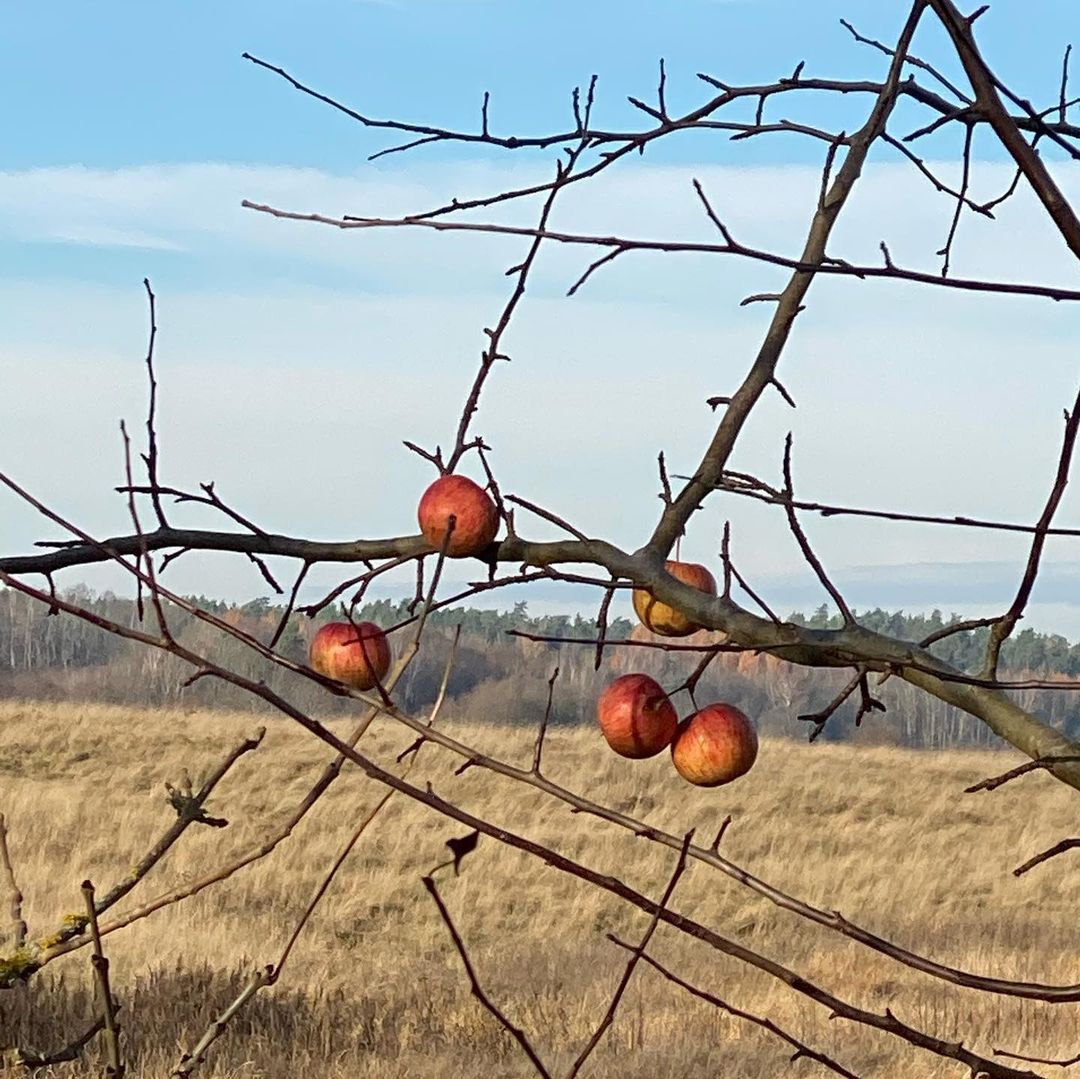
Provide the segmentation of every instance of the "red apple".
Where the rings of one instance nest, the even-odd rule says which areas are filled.
[[[456,519],[446,552],[448,557],[460,558],[474,556],[483,551],[495,538],[499,522],[497,508],[485,490],[468,477],[453,474],[444,476],[432,483],[424,493],[418,505],[418,522],[423,535],[434,548],[441,549],[445,540],[451,514]]]
[[[690,635],[701,628],[671,606],[656,599],[646,589],[634,589],[632,596],[633,607],[640,620],[651,632],[664,636],[678,637]],[[682,582],[710,595],[716,595],[716,582],[710,571],[703,565],[670,560],[664,563],[666,571]]]
[[[366,690],[381,682],[390,667],[390,649],[387,637],[377,624],[365,621],[357,623],[333,622],[323,625],[312,640],[310,648],[310,666],[325,676],[338,680],[355,689]]]
[[[675,768],[684,779],[698,786],[711,787],[723,785],[745,774],[754,763],[758,749],[757,731],[749,718],[739,708],[723,703],[714,703],[693,714],[681,723],[671,745],[672,758]]]
[[[603,734],[609,745],[616,753],[628,758],[639,759],[655,756],[670,744],[678,725],[677,713],[662,688],[655,680],[645,674],[626,674],[616,679],[605,688],[597,703],[597,717]]]

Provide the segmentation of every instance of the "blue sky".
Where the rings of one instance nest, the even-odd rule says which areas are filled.
[[[372,114],[473,126],[484,90],[493,92],[492,124],[519,134],[556,128],[567,121],[569,91],[595,73],[600,77],[598,117],[613,125],[640,118],[624,101],[628,93],[651,100],[659,57],[667,60],[672,107],[700,99],[699,70],[733,82],[771,81],[807,59],[807,76],[864,77],[881,71],[884,59],[855,44],[838,22],[844,16],[866,36],[893,40],[907,5],[856,0],[679,0],[671,4],[647,0],[297,0],[188,0],[180,5],[58,0],[49,4],[5,4],[0,66],[18,138],[5,140],[6,168],[73,163],[109,167],[143,162],[230,161],[315,167],[335,171],[356,168],[379,143],[348,120],[299,95],[239,58],[244,50],[283,67],[329,94]],[[1034,99],[1051,103],[1057,91],[1062,48],[1080,29],[1080,11],[1068,0],[998,5],[979,25],[980,42],[1004,75]],[[807,160],[803,139],[761,139],[738,147],[739,162]],[[941,34],[928,18],[919,40],[927,55],[941,54]],[[818,103],[818,115],[837,116],[844,109]],[[943,62],[946,73],[960,80],[957,63]],[[686,153],[686,139],[670,147]]]
[[[367,113],[475,128],[484,89],[492,92],[492,129],[523,135],[566,126],[571,87],[600,76],[596,121],[612,128],[640,122],[625,95],[654,99],[658,58],[666,57],[674,112],[706,99],[699,69],[733,82],[769,81],[807,59],[806,75],[880,78],[887,62],[838,25],[843,15],[869,36],[891,41],[907,8],[900,3],[688,0],[682,4],[415,0],[205,3],[7,5],[0,45],[0,81],[10,117],[0,180],[0,371],[11,408],[0,428],[3,467],[96,532],[124,530],[125,508],[109,491],[119,478],[118,418],[137,426],[144,406],[145,275],[159,295],[164,476],[182,487],[210,479],[267,528],[334,538],[412,532],[415,498],[431,476],[399,441],[446,442],[488,326],[506,298],[504,270],[522,254],[515,240],[394,233],[346,235],[242,211],[241,198],[330,213],[401,213],[548,174],[549,158],[443,147],[366,163],[387,142],[240,58],[245,49]],[[797,477],[808,497],[1024,520],[1037,517],[1058,451],[1061,410],[1076,394],[1079,310],[1032,299],[1011,301],[832,280],[816,284],[782,367],[800,409],[769,399],[749,427],[736,464],[774,479],[784,432],[795,430]],[[738,301],[782,282],[776,271],[727,259],[635,257],[613,266],[572,301],[562,296],[588,257],[546,251],[508,342],[515,362],[497,372],[476,424],[493,445],[504,485],[630,547],[642,542],[656,514],[655,454],[663,448],[676,469],[691,469],[713,429],[703,398],[732,389],[752,359],[769,313]],[[626,163],[590,191],[579,189],[555,212],[560,226],[645,236],[707,236],[689,179],[701,178],[739,237],[778,250],[797,251],[817,192],[820,146],[785,136],[743,141],[694,137]],[[825,560],[872,606],[877,565],[883,602],[933,607],[942,572],[890,574],[889,566],[1021,565],[1024,543],[1008,537],[835,520],[808,523]],[[875,261],[883,237],[903,264],[934,269],[952,208],[891,151],[879,153],[838,229],[836,253]],[[1056,100],[1062,47],[1080,31],[1080,10],[1070,3],[999,4],[977,23],[983,50],[1010,83],[1041,106]],[[964,217],[955,272],[1080,285],[1076,265],[1023,192],[991,223]],[[732,517],[741,567],[806,607],[799,558],[776,516],[719,498],[696,519],[688,554],[713,562],[722,520]],[[245,564],[193,558],[176,563],[174,586],[244,598],[266,589]],[[853,128],[869,102],[817,98],[771,106],[771,114]],[[39,521],[8,497],[0,502],[5,549],[24,549],[44,534]],[[979,138],[975,195],[988,197],[1008,184],[1011,171],[986,137]],[[1049,592],[1039,598],[1047,622],[1080,636],[1080,603]],[[994,570],[980,599],[958,588],[958,610],[1008,604],[1009,574]],[[956,133],[921,145],[945,177],[958,177]],[[1065,190],[1080,200],[1078,169],[1047,154]],[[929,59],[944,55],[931,19],[916,46]],[[907,109],[896,118],[900,135],[921,121]],[[1072,491],[1062,521],[1080,524]],[[1050,557],[1069,561],[1072,548],[1057,544]],[[526,207],[502,219],[530,221]]]

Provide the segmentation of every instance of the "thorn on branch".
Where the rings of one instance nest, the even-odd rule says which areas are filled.
[[[720,825],[717,833],[709,848],[713,853],[718,853],[720,845],[733,819],[729,813],[723,820]]]
[[[417,739],[396,756],[395,760],[397,764],[401,764],[409,757],[416,753],[422,746],[426,739],[422,737],[418,737]]]
[[[787,404],[793,408],[797,408],[796,403],[793,398],[781,382],[774,376],[769,379],[769,384],[778,391]]]

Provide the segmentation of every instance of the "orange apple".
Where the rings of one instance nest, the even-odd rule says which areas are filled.
[[[422,534],[433,547],[441,549],[447,535],[450,515],[455,517],[454,526],[446,552],[448,557],[460,558],[478,555],[492,542],[498,529],[499,521],[497,507],[486,491],[468,477],[453,474],[443,476],[430,485],[421,498],[418,508],[418,521]]]
[[[673,763],[680,775],[692,784],[705,787],[713,787],[725,784],[745,774],[754,763],[758,749],[757,731],[749,718],[739,708],[723,703],[714,703],[693,714],[681,723],[671,745]]]
[[[670,744],[678,726],[676,711],[660,685],[648,675],[634,673],[624,675],[616,679],[605,688],[597,703],[597,716],[602,732],[610,747],[617,753],[625,757],[636,759],[652,757],[660,752]]]
[[[701,628],[671,606],[656,599],[646,589],[634,589],[632,596],[633,607],[640,620],[651,632],[664,636],[677,637],[690,635]],[[717,585],[712,573],[704,565],[670,560],[665,562],[666,571],[682,582],[710,595],[716,595]]]
[[[365,621],[357,623],[333,622],[323,625],[311,641],[309,665],[324,675],[359,690],[368,690],[383,680],[390,666],[390,647],[385,633],[375,623]]]

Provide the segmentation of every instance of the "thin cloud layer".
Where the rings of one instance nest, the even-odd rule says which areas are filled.
[[[162,443],[168,480],[188,487],[212,478],[268,529],[335,537],[412,532],[416,495],[430,477],[400,441],[447,442],[490,326],[508,294],[504,269],[520,258],[522,240],[392,230],[357,234],[272,219],[239,208],[244,197],[302,211],[394,215],[540,178],[536,165],[447,165],[342,175],[264,166],[194,164],[99,170],[71,167],[0,174],[0,229],[7,251],[0,371],[8,398],[22,402],[0,434],[0,453],[15,475],[101,534],[125,529],[124,507],[107,495],[120,476],[116,420],[141,420],[146,316],[140,277],[149,274],[159,295]],[[796,482],[804,496],[850,504],[1033,521],[1049,487],[1060,439],[1060,413],[1076,393],[1077,307],[1045,301],[986,297],[877,282],[819,280],[795,329],[781,372],[799,407],[793,412],[774,394],[754,417],[733,464],[775,481],[784,434],[794,431]],[[492,444],[503,485],[629,547],[642,542],[657,512],[656,453],[663,449],[674,473],[692,470],[716,420],[703,401],[737,386],[767,327],[768,305],[738,306],[742,296],[775,288],[783,272],[728,257],[627,255],[568,301],[562,293],[592,256],[584,250],[546,249],[507,342],[514,363],[499,367],[484,395],[476,427]],[[819,186],[816,168],[746,168],[627,168],[593,190],[582,184],[556,213],[555,228],[691,239],[713,238],[689,184],[697,176],[740,241],[791,253],[797,251]],[[829,568],[884,564],[882,573],[858,580],[860,605],[896,605],[928,591],[891,567],[896,563],[993,561],[1020,567],[1024,537],[835,518],[806,525]],[[840,227],[834,254],[877,262],[882,238],[900,263],[934,270],[950,207],[910,168],[883,164],[868,173]],[[1030,198],[1003,206],[996,223],[964,218],[953,272],[1078,285],[1078,271]],[[727,496],[698,513],[683,551],[713,561],[723,520],[732,519],[740,568],[776,578],[799,565],[799,557],[775,511]],[[192,559],[169,570],[186,587],[233,594],[264,588],[231,562]],[[8,546],[28,548],[41,534],[41,522],[6,497],[1,504]],[[976,177],[987,196],[1009,183],[1008,168],[983,164]],[[1078,170],[1061,168],[1061,184],[1078,195]],[[1079,523],[1071,492],[1061,510],[1061,523]],[[533,220],[524,206],[498,217],[516,224]],[[530,519],[526,530],[544,536],[549,526]],[[1055,545],[1054,558],[1071,558],[1072,546]]]

